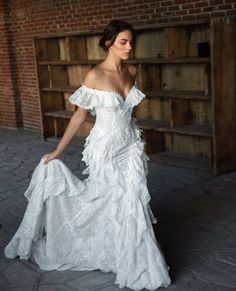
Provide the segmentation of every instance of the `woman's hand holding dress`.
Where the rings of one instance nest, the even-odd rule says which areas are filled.
[[[71,118],[69,123],[63,136],[61,140],[56,149],[52,152],[46,154],[41,158],[41,162],[42,160],[44,164],[47,164],[49,161],[54,159],[60,156],[67,145],[71,140],[75,134],[78,130],[80,126],[86,119],[87,111],[81,107],[78,107],[77,109]]]

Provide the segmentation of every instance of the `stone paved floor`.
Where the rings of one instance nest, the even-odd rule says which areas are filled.
[[[195,170],[183,169],[157,163],[155,156],[150,155],[148,181],[148,187],[152,198],[151,205],[154,213],[158,219],[158,224],[154,225],[155,232],[169,266],[172,285],[167,289],[161,287],[157,290],[181,291],[190,290],[203,291],[218,290],[223,291],[236,290],[236,213],[235,209],[236,201],[236,172],[214,177],[208,173]],[[79,291],[94,290],[106,291],[125,290],[131,290],[127,288],[119,289],[115,283],[115,274],[98,271],[54,271],[46,272],[39,269],[33,262],[16,259],[12,260],[5,258],[2,250],[13,235],[21,221],[27,204],[23,194],[27,187],[34,169],[43,154],[55,149],[55,141],[44,142],[38,132],[23,130],[16,131],[0,128],[0,222],[1,226],[0,235],[0,291],[8,290],[27,291],[35,290],[46,291],[56,291],[75,290]],[[70,169],[80,178],[85,178],[81,173],[85,166],[81,160],[82,146],[69,145],[61,158]]]

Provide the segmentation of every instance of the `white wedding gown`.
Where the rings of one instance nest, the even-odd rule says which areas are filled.
[[[146,176],[148,172],[147,162],[149,158],[144,151],[144,143],[141,138],[141,131],[135,123],[136,119],[131,116],[132,110],[145,96],[143,92],[139,90],[135,81],[125,100],[118,92],[100,90],[86,87],[83,83],[69,98],[70,102],[88,110],[97,118],[95,124],[86,140],[82,159],[87,165],[83,173],[89,176],[83,180],[78,179],[60,159],[54,159],[44,165],[41,160],[34,171],[29,185],[24,195],[29,201],[22,222],[13,237],[4,250],[6,257],[11,258],[18,256],[23,260],[32,259],[42,270],[92,270],[99,269],[105,272],[111,271],[117,275],[115,283],[121,288],[126,286],[134,290],[141,290],[145,288],[151,290],[161,287],[167,287],[172,283],[169,274],[169,270],[159,244],[156,240],[152,225],[156,220],[149,205],[150,197],[147,187]]]

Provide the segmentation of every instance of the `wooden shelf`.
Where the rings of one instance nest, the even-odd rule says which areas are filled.
[[[200,126],[188,124],[179,126],[172,127],[168,126],[165,122],[161,121],[153,120],[137,119],[136,123],[141,129],[150,130],[154,130],[164,132],[169,132],[182,134],[187,135],[191,135],[208,137],[212,137],[212,133],[210,128],[204,126]],[[49,112],[45,113],[46,116],[50,116],[56,118],[70,119],[74,112],[73,111],[61,110],[63,111],[59,111]],[[86,120],[89,121],[94,121],[95,123],[95,117],[90,114],[88,114]]]
[[[140,64],[181,64],[204,63],[210,63],[210,58],[191,57],[183,57],[179,58],[154,58],[136,59],[126,61],[127,63]]]
[[[166,127],[158,128],[158,131],[168,132],[181,134],[186,135],[202,136],[211,138],[212,136],[212,132],[211,128],[205,126],[201,126],[189,124],[185,124],[187,125],[182,125],[171,127]]]
[[[155,120],[140,119],[136,118],[137,119],[136,123],[140,128],[146,130],[144,129],[149,130],[158,130],[158,129],[166,126],[166,127],[168,126],[166,122]]]
[[[200,91],[185,91],[165,90],[161,90],[157,91],[155,90],[153,91],[143,91],[143,92],[146,96],[151,98],[156,97],[165,98],[169,98],[188,99],[196,99],[207,100],[211,100],[211,96],[207,95],[204,95],[204,92]],[[61,87],[55,87],[51,88],[47,87],[46,88],[42,88],[43,91],[54,92],[69,92],[73,93],[81,86],[77,85],[79,86]]]
[[[139,128],[143,130],[142,137],[145,141],[145,150],[147,154],[158,153],[158,158],[168,160],[181,166],[185,165],[185,155],[191,155],[191,163],[198,165],[202,157],[206,157],[214,175],[236,169],[235,106],[235,66],[225,66],[219,71],[220,63],[236,63],[234,38],[236,27],[236,20],[228,18],[213,18],[209,21],[198,20],[187,23],[174,23],[145,27],[136,27],[137,43],[131,59],[124,61],[138,66],[138,73],[136,79],[140,89],[146,96],[134,109],[133,116],[137,119],[136,123]],[[65,131],[69,120],[75,111],[77,107],[69,102],[69,97],[82,85],[82,81],[90,69],[100,63],[105,59],[106,54],[98,44],[102,31],[88,31],[34,37],[35,56],[37,68],[43,133],[44,138],[51,137],[61,137]],[[88,135],[96,118],[89,113],[85,122],[77,132],[78,136],[84,137]],[[201,51],[200,43],[207,43],[206,47]],[[198,57],[199,53],[211,57]],[[221,86],[226,83],[231,86]]]
[[[73,111],[66,110],[63,110],[59,111],[49,112],[45,113],[46,116],[50,116],[56,118],[70,119],[74,113]],[[88,121],[95,121],[95,117],[93,116],[89,113],[88,112],[86,119]]]
[[[158,131],[165,132],[177,133],[185,135],[191,135],[208,137],[212,138],[212,132],[210,128],[205,126],[201,126],[189,124],[171,127],[164,122],[152,120],[137,119],[137,125],[141,127],[139,128],[146,129],[150,129]]]
[[[188,99],[198,99],[207,100],[211,100],[211,96],[207,95],[205,95],[203,91],[187,91],[165,90],[161,90],[159,91],[147,91],[143,92],[145,93],[147,97],[154,97],[169,98]]]
[[[59,111],[49,112],[43,113],[47,116],[49,116],[59,118],[70,119],[74,112],[72,111],[64,110]]]
[[[170,59],[162,58],[154,58],[136,59],[132,59],[125,61],[126,63],[137,64],[180,64],[205,63],[210,63],[210,58],[189,57],[184,57],[182,58],[168,58]],[[66,65],[64,66],[73,65],[86,65],[90,64],[91,65],[95,65],[103,61],[103,59],[98,59],[100,60],[85,60],[69,61],[65,60],[49,61],[41,61],[37,64],[42,65]]]
[[[64,66],[73,65],[86,65],[91,64],[91,65],[95,64],[94,65],[99,63],[104,60],[81,60],[73,61],[61,60],[57,60],[55,61],[43,61],[39,62],[39,65],[44,65],[42,66],[49,65],[53,65],[51,66],[58,65],[66,65]]]
[[[74,87],[70,86],[72,87],[55,87],[51,88],[47,87],[48,88],[42,88],[43,91],[52,92],[70,92],[72,93],[76,91],[79,87],[80,86],[72,86]]]

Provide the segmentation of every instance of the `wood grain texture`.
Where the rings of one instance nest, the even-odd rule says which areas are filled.
[[[212,42],[211,46],[212,48],[211,52],[212,56],[212,76],[213,106],[213,115],[214,117],[213,124],[214,138],[213,136],[214,152],[214,172],[217,174],[228,172],[236,168],[236,81],[236,23],[236,19],[224,19],[216,18],[212,20]]]

